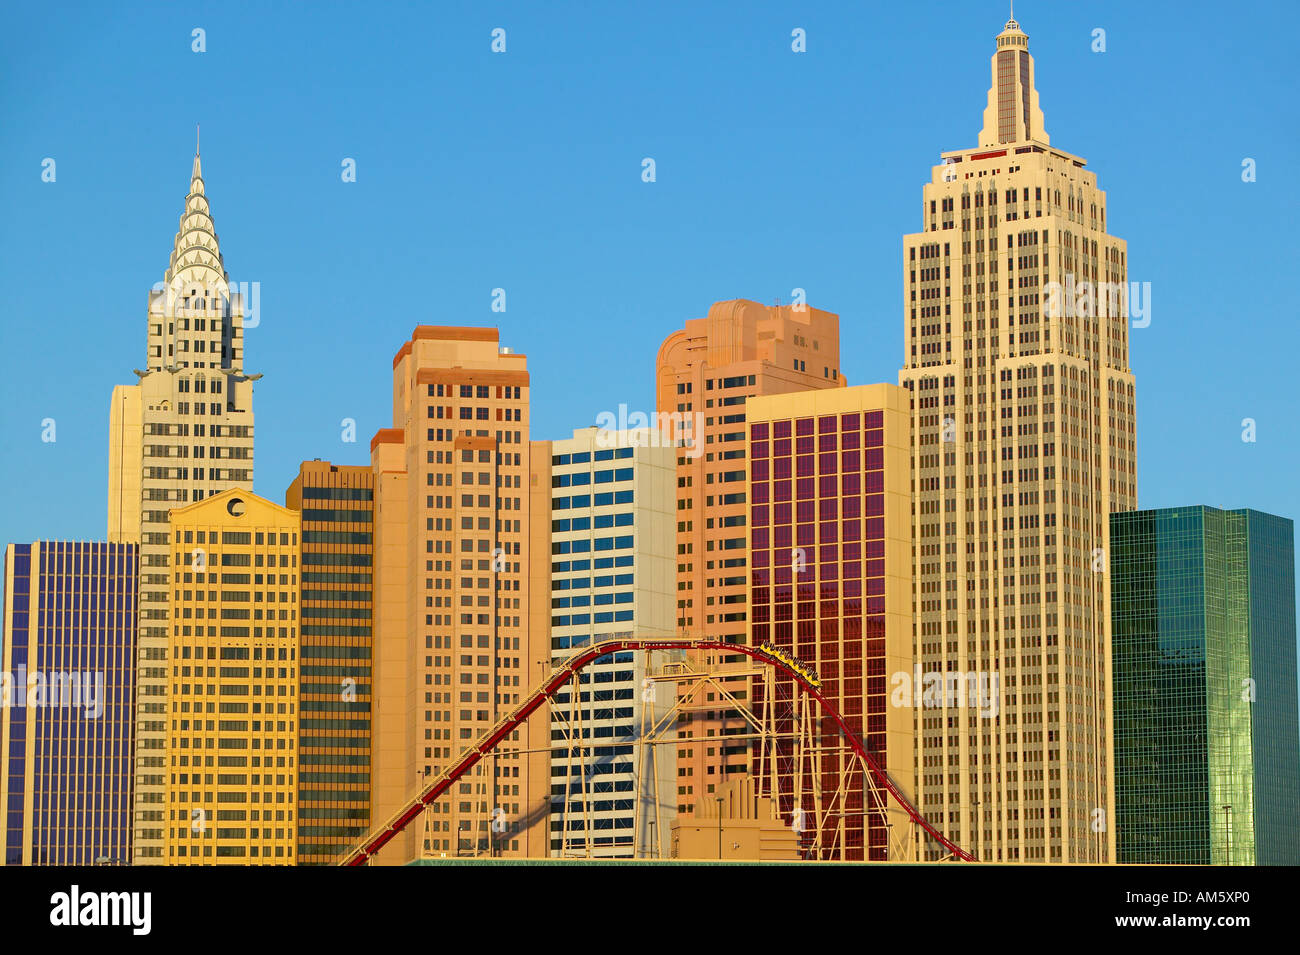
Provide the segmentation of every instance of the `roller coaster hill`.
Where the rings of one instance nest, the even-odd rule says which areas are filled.
[[[364,866],[446,792],[559,692],[586,666],[612,653],[634,651],[719,649],[717,641],[685,638],[650,638],[632,637],[605,640],[585,647],[556,667],[518,706],[483,735],[405,805],[339,856],[338,866]],[[861,739],[822,692],[822,682],[812,667],[775,647],[726,644],[727,651],[750,657],[754,662],[792,678],[797,688],[837,726],[842,739],[866,768],[873,786],[884,792],[908,816],[913,824],[946,850],[952,860],[975,861],[971,854],[953,843],[918,811],[865,747]]]

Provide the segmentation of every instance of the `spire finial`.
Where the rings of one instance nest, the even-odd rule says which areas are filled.
[[[1050,141],[1043,127],[1043,118],[1034,84],[1034,65],[1028,50],[1028,37],[1015,19],[1014,0],[1009,0],[1010,18],[996,38],[996,49],[992,61],[992,81],[979,140],[980,146],[1034,140],[1046,144]],[[1019,63],[1018,76],[1015,69],[1007,70],[1007,65]]]
[[[179,273],[198,274],[195,270],[206,269],[215,275],[215,280],[210,277],[202,279],[210,285],[226,281],[217,238],[203,180],[200,154],[199,128],[196,123],[196,150],[192,163],[191,177],[169,266],[163,280],[170,283]]]
[[[191,176],[192,180],[201,180],[202,176],[200,154],[200,126],[196,122],[196,150],[192,168],[192,172]]]
[[[1010,17],[1004,28],[1003,33],[1013,31],[1020,32],[1020,27],[1015,19],[1014,12],[1014,0],[1010,0]]]

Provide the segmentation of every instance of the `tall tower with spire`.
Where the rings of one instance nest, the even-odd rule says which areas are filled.
[[[137,384],[115,386],[111,405],[108,522],[109,540],[140,544],[139,633],[137,648],[133,857],[136,864],[164,864],[165,827],[190,824],[188,820],[165,819],[165,781],[178,766],[166,749],[170,666],[166,658],[170,626],[204,628],[204,636],[217,636],[220,620],[168,621],[170,586],[217,590],[217,572],[207,566],[208,542],[170,540],[169,511],[231,488],[253,489],[253,381],[261,376],[245,374],[243,355],[246,301],[230,287],[206,193],[197,145],[189,190],[164,278],[148,294],[145,369],[136,369]],[[193,752],[184,755],[204,772],[212,772],[216,754]]]
[[[1028,50],[1028,38],[1012,16],[996,40],[996,51],[992,61],[993,82],[988,94],[988,101],[979,138],[979,147],[988,147],[1000,144],[1036,140],[1045,145],[1049,143],[1034,81],[1034,61]]]
[[[996,39],[991,85],[977,147],[944,153],[923,189],[920,231],[903,237],[905,362],[898,381],[912,393],[914,502],[913,605],[914,655],[924,672],[985,679],[998,690],[995,705],[974,706],[950,696],[916,710],[918,807],[959,843],[987,861],[1114,862],[1115,856],[1108,514],[1137,507],[1134,379],[1128,365],[1126,244],[1106,231],[1106,198],[1083,159],[1052,146],[1044,126],[1027,37],[1013,17]]]

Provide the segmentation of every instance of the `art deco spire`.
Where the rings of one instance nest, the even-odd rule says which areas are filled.
[[[996,39],[996,51],[992,59],[992,81],[979,139],[980,147],[1034,141],[1046,145],[1050,143],[1034,83],[1034,61],[1027,48],[1028,38],[1012,15]]]
[[[198,144],[196,140],[196,153],[193,161],[191,183],[164,281],[172,287],[179,278],[184,285],[194,283],[204,289],[215,289],[225,292],[228,286],[219,244],[204,187]]]

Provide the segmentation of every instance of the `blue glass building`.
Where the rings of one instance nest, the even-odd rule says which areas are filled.
[[[4,563],[3,643],[0,647],[4,697],[0,717],[0,790],[5,801],[4,864],[86,865],[95,863],[126,864],[131,860],[134,658],[137,605],[138,547],[133,543],[47,542],[7,546]]]

